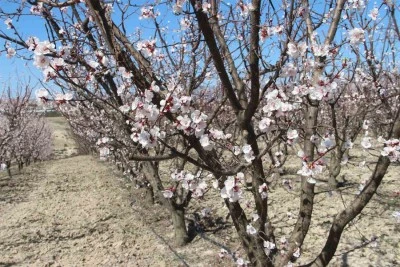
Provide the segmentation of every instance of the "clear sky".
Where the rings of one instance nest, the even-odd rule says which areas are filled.
[[[42,73],[37,68],[33,66],[33,62],[24,60],[17,57],[8,60],[4,52],[0,57],[0,84],[6,83],[11,85],[18,80],[26,80],[31,79],[33,85],[38,83],[37,81],[42,78]],[[47,39],[47,36],[45,28],[45,23],[43,19],[30,15],[29,10],[25,10],[26,16],[21,16],[19,20],[16,18],[12,18],[14,23],[18,29],[21,29],[23,39],[26,40],[30,36],[36,36],[41,40]],[[135,28],[140,28],[144,31],[150,24],[145,20],[139,20],[137,16],[133,19],[130,19],[128,32],[133,32]],[[16,9],[16,4],[9,3],[7,0],[0,0],[0,8],[5,12],[12,12]],[[157,19],[176,21],[178,17],[170,14],[171,13],[161,9],[161,16]],[[12,30],[7,29],[7,25],[3,22],[7,17],[0,18],[0,31],[10,35],[12,35]],[[368,2],[366,9],[367,12],[377,5],[374,1],[365,1]],[[156,1],[135,1],[135,4],[139,4],[145,2],[158,2]],[[233,6],[238,1],[233,0],[229,1]],[[0,46],[5,43],[0,39]],[[173,33],[169,38],[174,38]],[[160,7],[156,7],[156,12]],[[151,36],[142,36],[146,38]],[[377,3],[381,3],[381,1],[377,1]],[[0,49],[4,49],[3,45]]]
[[[0,54],[0,84],[13,85],[18,80],[22,81],[31,79],[32,86],[38,83],[38,78],[42,77],[42,73],[33,66],[33,63],[16,57],[10,58],[12,59],[7,58],[5,53]],[[45,39],[45,29],[43,20],[30,15],[28,16],[21,16],[19,20],[13,18],[13,20],[23,34],[23,39],[28,39],[29,36],[37,36],[41,39]],[[12,4],[7,1],[0,0],[0,6],[3,11],[8,12],[15,10],[15,4]],[[12,30],[8,29],[3,18],[0,21],[0,31],[12,36]],[[4,49],[3,45],[4,41],[1,41],[2,49]]]
[[[0,56],[0,84],[4,84],[4,82],[8,85],[12,85],[14,81],[23,79],[32,81],[32,84],[37,84],[41,87],[38,82],[43,76],[42,72],[35,67],[32,61],[28,61],[18,57],[8,58],[4,52]],[[24,40],[26,40],[31,36],[36,36],[42,41],[48,39],[44,19],[36,16],[31,15],[29,9],[25,8],[23,15],[18,19],[12,16],[8,16],[13,20],[13,25],[19,30]],[[132,16],[129,22],[126,26],[128,32],[134,32],[136,27],[145,32],[149,25],[147,20],[139,20],[139,16]],[[18,6],[18,4],[12,3],[6,0],[0,0],[0,9],[4,12],[13,13]],[[7,29],[7,25],[3,22],[8,18],[6,17],[0,17],[0,32],[13,37],[13,30]],[[170,19],[171,17],[166,18],[165,15],[170,16],[169,12],[161,12],[163,19]],[[0,50],[4,50],[4,40],[0,40]],[[117,8],[113,11],[117,19],[119,15]],[[142,1],[134,1],[138,5],[145,2],[153,2],[140,0]],[[145,33],[142,37],[152,39],[152,36],[145,36]]]

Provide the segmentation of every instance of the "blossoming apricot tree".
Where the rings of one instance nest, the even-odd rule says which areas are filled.
[[[12,90],[11,87],[5,88],[0,95],[0,158],[1,170],[6,169],[10,178],[12,177],[11,168],[11,164],[16,164],[20,170],[24,165],[28,165],[32,162],[48,159],[52,155],[51,142],[51,129],[47,123],[41,115],[35,112],[35,108],[32,105],[31,92],[28,86],[23,89],[18,89]]]
[[[4,51],[8,57],[31,56],[35,66],[43,72],[43,81],[59,86],[59,92],[50,97],[44,89],[37,94],[42,101],[54,100],[68,117],[76,132],[98,148],[103,157],[112,157],[132,170],[132,164],[140,163],[141,171],[170,211],[174,222],[177,243],[181,245],[188,241],[183,212],[191,200],[204,197],[211,186],[210,178],[224,201],[252,266],[286,266],[300,257],[302,246],[310,226],[316,187],[328,185],[329,190],[336,190],[341,168],[352,160],[348,152],[363,134],[360,145],[367,151],[372,149],[372,139],[381,152],[376,158],[370,178],[352,203],[333,217],[325,245],[309,265],[324,266],[332,259],[345,226],[361,212],[378,188],[391,162],[399,161],[400,115],[398,56],[400,33],[398,25],[398,6],[394,1],[334,0],[323,3],[309,0],[269,1],[207,1],[185,0],[163,1],[29,0],[19,6],[15,11],[1,14],[8,29],[0,32],[0,38],[5,40]],[[298,173],[301,177],[297,221],[285,246],[276,246],[278,240],[270,214],[269,188],[294,153],[300,159]],[[42,17],[49,35],[43,40],[33,36],[22,38],[25,29],[18,28],[18,19],[26,15]],[[375,128],[372,134],[367,127]]]

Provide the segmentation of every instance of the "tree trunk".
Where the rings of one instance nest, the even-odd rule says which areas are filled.
[[[10,161],[6,161],[5,164],[6,164],[6,168],[8,176],[11,180],[12,177],[11,167],[11,163]]]
[[[328,185],[330,190],[334,190],[338,187],[338,183],[336,177],[338,177],[330,174],[328,178]]]
[[[24,161],[20,161],[19,163],[18,161],[18,168],[20,174],[21,172],[24,167]]]
[[[154,204],[155,202],[155,197],[152,185],[147,181],[146,180],[143,187],[144,191],[143,194],[144,194],[143,198],[144,198],[146,202],[150,204]]]
[[[300,208],[296,224],[293,229],[289,240],[289,244],[286,253],[278,255],[275,261],[275,266],[285,266],[290,260],[294,252],[301,247],[308,232],[311,222],[315,194],[314,190],[315,184],[310,183],[307,181],[307,177],[301,177],[301,184]],[[318,111],[318,105],[309,105],[306,111],[305,133],[304,142],[304,151],[307,163],[312,163],[314,160],[315,147],[314,143],[310,140],[311,136],[316,134]]]
[[[341,153],[339,153],[336,151],[332,151],[331,157],[330,159],[329,166],[328,171],[329,169],[329,174],[328,181],[329,189],[333,190],[337,188],[338,187],[338,183],[337,178],[340,173],[341,169],[340,161],[341,157]]]
[[[341,236],[346,225],[358,215],[368,203],[369,201],[375,193],[381,182],[385,174],[390,163],[388,158],[381,156],[378,161],[376,165],[375,170],[369,182],[360,195],[344,210],[336,216],[333,222],[327,239],[325,245],[320,253],[315,260],[308,264],[303,266],[311,266],[318,267],[327,266],[331,260],[338,246]]]
[[[248,255],[251,266],[258,267],[262,267],[271,266],[271,262],[267,255],[266,254],[264,249],[262,246],[256,245],[258,246],[251,246],[246,248],[247,255]]]
[[[316,267],[327,266],[331,260],[337,248],[344,229],[349,222],[353,220],[356,216],[360,214],[376,192],[384,177],[390,164],[390,161],[388,157],[380,156],[370,179],[362,191],[351,203],[348,207],[336,215],[333,222],[326,242],[321,252],[313,262],[303,266],[314,266]],[[395,121],[392,128],[389,133],[389,139],[392,138],[396,139],[400,138],[400,109],[398,109]]]
[[[264,249],[256,248],[258,247],[248,247],[246,248],[245,248],[250,264],[249,266],[256,267],[262,267],[271,266],[270,263],[270,261],[265,253]],[[268,262],[269,264],[266,263]]]
[[[248,225],[248,221],[244,212],[239,203],[235,202],[230,202],[226,198],[225,203],[228,208],[233,222],[236,230],[238,234],[250,262],[250,266],[261,267],[269,266],[273,266],[271,260],[265,253],[263,243],[264,240],[258,235],[249,235],[246,231],[246,226]],[[264,233],[268,236],[272,236],[272,233]],[[266,231],[270,231],[270,227],[266,227]]]
[[[163,205],[169,209],[173,223],[174,230],[175,234],[175,244],[178,246],[182,246],[188,243],[189,239],[185,223],[184,211],[185,207],[181,205],[176,204],[175,199],[171,198],[172,199],[167,199],[163,196],[162,191],[164,190],[161,179],[158,173],[158,166],[150,162],[144,162],[142,169],[146,179],[149,181],[153,189],[156,190],[156,193]]]
[[[174,231],[175,245],[178,246],[182,246],[186,245],[189,241],[189,238],[187,230],[185,223],[185,213],[184,208],[171,208],[170,211],[173,223]]]

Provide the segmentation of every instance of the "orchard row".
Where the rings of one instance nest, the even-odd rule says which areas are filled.
[[[5,52],[8,57],[29,58],[41,73],[47,87],[38,91],[36,96],[46,105],[54,105],[67,117],[76,136],[88,149],[98,151],[101,158],[112,160],[141,187],[147,189],[151,202],[155,199],[164,205],[174,224],[176,245],[185,245],[189,239],[184,215],[190,203],[196,201],[199,206],[211,194],[217,193],[225,204],[247,256],[236,260],[238,265],[265,266],[291,266],[302,254],[302,247],[311,224],[316,190],[324,189],[333,192],[341,185],[338,180],[344,167],[369,165],[370,176],[352,203],[336,214],[332,214],[331,227],[324,246],[315,251],[310,265],[326,266],[334,255],[344,229],[365,207],[380,185],[390,165],[399,161],[400,113],[400,89],[399,56],[400,38],[398,4],[388,0],[377,3],[362,0],[306,1],[235,1],[231,3],[224,1],[112,1],[105,3],[99,0],[69,1],[26,1],[11,11],[1,13],[9,32],[0,32],[0,38],[5,40]],[[298,162],[297,174],[300,179],[299,206],[296,223],[287,237],[281,235],[271,219],[270,206],[283,204],[270,201],[270,186],[275,183],[290,187],[295,181],[280,178],[292,162]],[[45,22],[47,36],[33,36],[17,23],[30,15]],[[354,149],[362,152],[361,158],[352,157]]]

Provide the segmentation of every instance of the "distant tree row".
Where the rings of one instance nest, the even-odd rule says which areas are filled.
[[[25,166],[33,162],[49,159],[52,153],[52,132],[46,120],[37,112],[33,101],[31,98],[31,91],[28,87],[13,90],[10,86],[0,92],[0,170],[7,171],[10,178],[12,177],[12,172],[11,168],[14,164],[16,168],[20,170]]]

